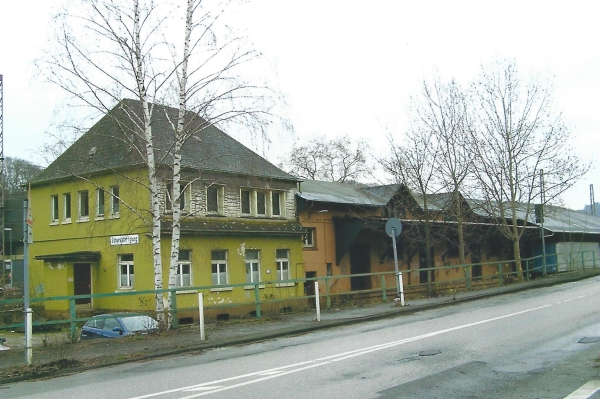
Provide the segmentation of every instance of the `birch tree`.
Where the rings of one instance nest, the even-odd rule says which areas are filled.
[[[479,79],[472,85],[473,126],[471,131],[473,145],[474,171],[478,187],[478,195],[483,201],[482,209],[495,221],[501,233],[511,241],[518,277],[522,279],[522,272],[520,240],[525,230],[525,223],[533,212],[534,202],[544,197],[547,202],[555,200],[590,168],[574,154],[570,145],[572,133],[560,113],[554,109],[550,84],[535,77],[526,82],[522,81],[515,63],[510,61],[500,61],[487,68],[483,68]],[[546,180],[543,194],[539,183],[542,169]]]
[[[89,0],[82,5],[73,4],[57,17],[57,48],[53,48],[40,63],[40,69],[47,79],[67,91],[78,104],[84,104],[104,115],[125,96],[134,97],[143,109],[141,118],[132,110],[125,109],[135,128],[117,139],[133,144],[132,135],[142,140],[143,146],[133,146],[145,160],[149,178],[145,184],[149,192],[149,207],[153,254],[154,290],[163,290],[164,284],[161,250],[161,187],[157,173],[159,167],[168,166],[171,171],[172,224],[168,287],[174,288],[179,248],[181,214],[179,205],[181,200],[181,155],[185,142],[209,126],[216,125],[221,128],[236,123],[262,135],[272,118],[271,110],[276,101],[276,93],[268,88],[264,80],[243,77],[242,67],[260,58],[260,54],[222,21],[232,1],[187,0],[184,8],[164,2],[138,0]],[[171,146],[157,159],[152,121],[157,116],[169,119],[173,133]],[[169,115],[156,115],[155,104],[169,105],[174,103],[179,110],[177,118],[171,120]],[[160,319],[166,307],[170,310],[170,299],[156,293],[156,310]],[[174,32],[183,32],[183,37],[176,39]]]

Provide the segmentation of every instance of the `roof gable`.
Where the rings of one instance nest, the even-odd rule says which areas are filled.
[[[143,138],[142,107],[140,101],[125,99],[120,102],[32,181],[34,183],[74,176],[132,167],[146,164],[146,144]],[[298,181],[298,179],[283,171],[196,114],[189,113],[186,119],[186,129],[194,134],[184,143],[182,150],[182,168],[242,175],[281,180]],[[177,109],[160,105],[154,105],[151,122],[156,161],[158,165],[171,165],[175,138],[175,128],[178,113]]]

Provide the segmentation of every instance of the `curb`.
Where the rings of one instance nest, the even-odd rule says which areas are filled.
[[[413,314],[419,311],[437,309],[482,299],[540,288],[549,287],[560,284],[575,282],[600,275],[600,269],[592,269],[583,272],[561,275],[548,276],[542,279],[487,289],[475,292],[471,291],[465,296],[437,303],[410,305],[393,310],[365,316],[317,322],[315,319],[313,324],[303,327],[290,327],[271,332],[257,333],[238,338],[227,338],[220,340],[171,349],[151,354],[133,358],[110,361],[84,366],[41,373],[33,375],[29,374],[6,378],[0,381],[0,385],[31,380],[50,378],[74,374],[95,369],[120,365],[128,363],[145,361],[170,356],[200,352],[213,349],[250,344],[283,337],[289,337],[327,329],[353,325],[371,321],[390,319],[405,315]]]

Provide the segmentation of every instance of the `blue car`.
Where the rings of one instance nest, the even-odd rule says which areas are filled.
[[[123,313],[121,314],[104,314],[95,316],[91,319],[82,327],[81,334],[81,340],[101,338],[118,338],[132,335],[141,334],[158,333],[158,324],[156,320],[146,315],[131,313]]]

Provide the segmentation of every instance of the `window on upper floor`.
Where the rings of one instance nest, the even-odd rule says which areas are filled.
[[[51,195],[51,223],[58,223],[59,219],[59,200],[58,195]]]
[[[186,213],[190,213],[190,207],[191,197],[190,186],[185,184],[179,184],[180,191],[179,196],[179,208],[182,212]],[[175,201],[173,190],[173,185],[170,183],[166,185],[166,212],[172,212],[173,208],[173,201]]]
[[[267,208],[266,207],[266,193],[263,191],[257,191],[256,194],[256,212],[258,216],[265,216]]]
[[[207,214],[218,215],[224,215],[224,187],[219,185],[210,185],[206,187],[206,206]]]
[[[87,190],[83,190],[78,192],[78,220],[82,220],[84,221],[89,219],[89,199],[88,192]]]
[[[241,214],[245,216],[272,217],[279,217],[283,216],[284,193],[280,191],[261,190],[246,188],[242,188],[240,191],[240,196]]]
[[[110,191],[111,196],[110,203],[110,217],[115,218],[119,217],[120,207],[119,186],[111,186]]]
[[[241,211],[242,215],[250,215],[252,210],[251,205],[251,191],[248,189],[242,189],[240,193]]]
[[[99,218],[103,218],[105,214],[105,192],[102,188],[97,188],[96,193],[96,217]]]
[[[191,251],[187,250],[179,250],[179,255],[177,268],[176,281],[176,286],[183,287],[191,286]]]
[[[63,212],[64,216],[63,222],[67,223],[71,222],[71,210],[72,206],[71,205],[71,194],[69,193],[65,193],[63,194],[64,214]]]
[[[303,239],[303,244],[304,248],[314,248],[315,246],[315,235],[316,229],[314,228],[306,228],[307,232],[304,234]]]
[[[284,209],[284,201],[283,203],[284,194],[283,192],[273,191],[271,194],[271,200],[272,216],[284,216],[282,212],[282,209]]]

